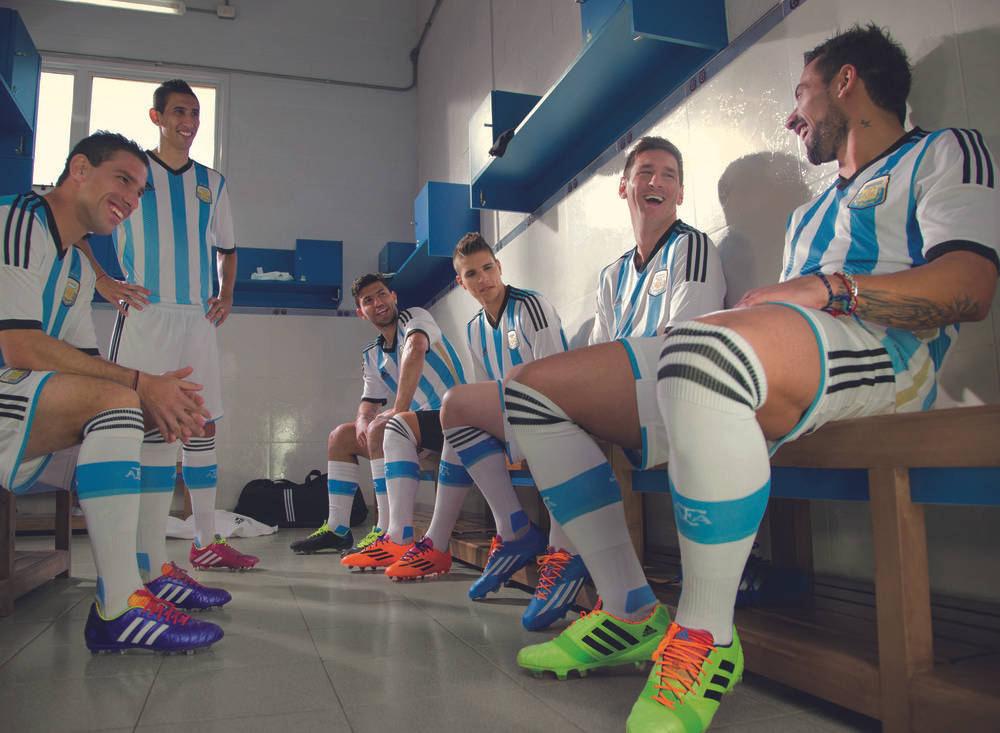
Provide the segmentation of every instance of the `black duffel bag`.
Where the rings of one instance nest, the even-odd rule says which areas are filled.
[[[317,528],[328,516],[328,500],[327,475],[313,469],[307,476],[303,483],[299,484],[286,480],[255,479],[246,484],[241,493],[234,511],[269,525],[290,528]],[[354,494],[350,522],[352,527],[361,524],[368,517],[368,508],[359,487]]]

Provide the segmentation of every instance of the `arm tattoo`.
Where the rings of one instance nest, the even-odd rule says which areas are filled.
[[[865,289],[860,295],[856,313],[862,318],[893,328],[912,331],[933,328],[974,319],[979,311],[979,304],[966,293],[957,293],[950,302],[942,303],[923,298],[901,295],[883,290]]]

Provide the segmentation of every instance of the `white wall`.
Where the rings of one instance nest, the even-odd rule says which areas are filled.
[[[685,155],[685,198],[679,216],[709,233],[724,254],[733,299],[752,286],[775,280],[779,268],[784,224],[791,209],[828,185],[836,170],[831,164],[816,169],[804,160],[797,139],[782,128],[802,66],[802,53],[849,24],[872,21],[886,25],[908,51],[914,64],[913,123],[928,128],[948,125],[979,127],[994,151],[1000,151],[1000,105],[992,72],[1000,58],[1000,6],[986,0],[842,0],[835,2],[809,0],[674,110],[632,134],[659,134],[673,140]],[[418,173],[468,183],[467,119],[492,88],[543,94],[581,48],[578,14],[572,3],[484,0],[474,3],[443,3],[434,30],[425,47],[418,100]],[[545,293],[558,308],[573,344],[581,346],[590,327],[598,270],[632,245],[626,205],[615,194],[625,154],[621,152],[500,251],[506,281]],[[929,508],[927,515],[934,590],[1000,598],[1000,583],[983,584],[983,577],[996,577],[986,558],[997,557],[1000,541],[991,528],[998,511]],[[966,325],[943,373],[943,404],[1000,403],[997,344],[1000,340],[1000,297],[988,319]],[[813,502],[817,570],[871,578],[871,536],[867,505]],[[431,309],[447,333],[456,333],[477,308],[464,291],[454,290]],[[667,500],[653,499],[647,503],[647,534],[654,543],[676,547],[676,536]],[[770,1],[727,2],[730,39],[735,38],[771,6]],[[525,218],[519,214],[483,212],[483,231],[493,242],[506,235]],[[466,32],[470,43],[444,45]],[[724,181],[725,200],[720,202],[720,181]]]

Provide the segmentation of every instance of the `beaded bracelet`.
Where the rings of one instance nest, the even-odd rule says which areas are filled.
[[[97,277],[95,281],[95,284],[101,280],[102,278],[109,277],[107,273],[103,273]]]
[[[850,273],[842,272],[837,272],[836,274],[842,281],[847,291],[846,296],[847,300],[843,311],[843,315],[852,315],[856,312],[858,304],[858,295],[859,289],[855,278]]]
[[[820,271],[818,271],[811,273],[820,279],[825,286],[828,293],[828,300],[825,306],[820,310],[825,310],[829,309],[835,297],[832,288],[826,275]]]

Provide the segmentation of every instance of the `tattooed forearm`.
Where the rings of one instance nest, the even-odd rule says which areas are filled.
[[[956,294],[950,302],[941,303],[918,297],[903,296],[888,291],[873,289],[864,289],[860,294],[857,310],[857,316],[893,328],[910,331],[938,327],[959,322],[977,319],[980,308],[979,303],[968,294]]]

